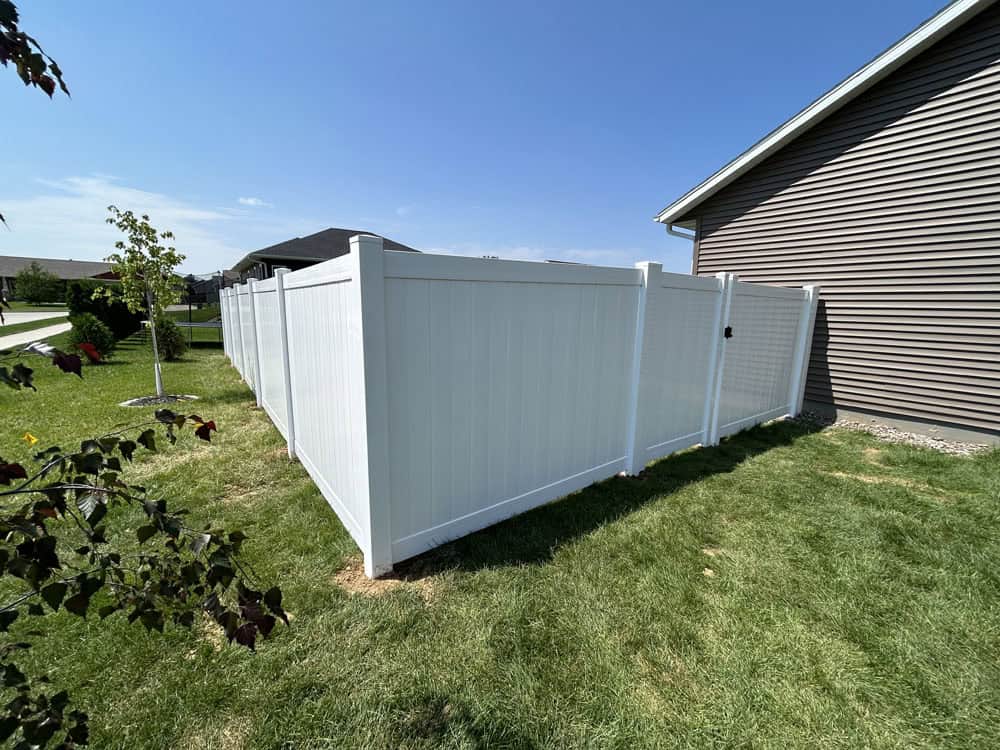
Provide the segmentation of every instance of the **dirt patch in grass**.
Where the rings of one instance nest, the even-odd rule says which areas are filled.
[[[724,551],[719,547],[708,546],[702,549],[702,553],[709,557],[715,558],[724,554]]]
[[[189,464],[197,462],[206,457],[199,449],[183,448],[175,446],[153,454],[147,454],[146,460],[133,464],[132,476],[138,478],[147,478],[156,474],[169,472]]]
[[[929,485],[900,477],[882,476],[841,472],[823,472],[827,475],[843,479],[849,479],[867,484],[884,485],[891,485],[913,490],[940,500],[948,499],[947,495]]]
[[[267,453],[266,456],[268,460],[282,459],[286,461],[290,461],[288,453],[287,446],[283,445],[272,450]]]
[[[881,464],[881,456],[883,455],[883,451],[878,448],[869,447],[864,449],[862,453],[863,457],[867,462],[875,464]]]
[[[241,716],[229,716],[219,721],[212,721],[207,728],[189,734],[180,746],[194,750],[242,750],[248,746],[248,740],[251,733],[251,723],[249,718]]]
[[[367,577],[364,570],[363,560],[354,556],[333,577],[334,583],[347,592],[353,594],[374,597],[381,596],[398,589],[407,588],[414,590],[428,603],[433,601],[437,592],[436,580],[430,576],[422,576],[416,573],[400,573],[395,571],[387,576],[374,580]]]
[[[205,613],[198,627],[197,632],[198,637],[212,646],[214,651],[219,652],[227,643],[225,632],[221,626],[220,626]]]
[[[716,576],[716,572],[712,569],[706,566],[703,570],[703,576],[711,578]]]
[[[887,484],[925,490],[932,490],[926,485],[902,478],[851,473],[835,471],[837,472],[823,472],[830,476],[845,479],[850,479],[868,484]]]
[[[235,483],[226,483],[223,488],[225,493],[216,497],[223,505],[232,506],[249,505],[253,499],[267,491],[267,487],[255,488],[251,488],[243,484]]]

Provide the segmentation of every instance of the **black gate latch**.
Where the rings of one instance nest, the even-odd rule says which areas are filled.
[[[731,326],[726,326],[724,330],[724,338],[728,339],[733,337],[733,331]]]

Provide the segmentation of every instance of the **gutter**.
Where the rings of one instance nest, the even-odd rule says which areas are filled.
[[[665,224],[667,234],[673,236],[688,240],[693,242],[696,238],[696,234],[691,234],[679,231],[674,228],[674,224],[671,222]]]

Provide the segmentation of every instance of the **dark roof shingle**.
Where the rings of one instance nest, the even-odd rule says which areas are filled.
[[[35,262],[45,270],[65,280],[93,277],[111,272],[112,268],[111,263],[96,261],[82,261],[20,256],[0,256],[0,277],[15,277],[19,271]]]
[[[305,237],[299,237],[251,252],[233,266],[233,270],[239,271],[243,270],[256,260],[267,259],[314,260],[318,262],[327,260],[347,254],[350,250],[349,245],[350,237],[361,234],[375,234],[359,230],[336,228],[330,228]],[[382,236],[385,250],[419,252],[419,251]]]

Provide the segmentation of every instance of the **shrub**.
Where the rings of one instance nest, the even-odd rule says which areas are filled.
[[[14,290],[17,297],[31,304],[39,304],[49,302],[58,302],[65,294],[64,282],[56,275],[42,268],[39,263],[33,261],[30,265],[21,269],[15,276]]]
[[[109,284],[94,280],[77,280],[67,284],[66,300],[71,316],[87,313],[94,315],[109,328],[116,339],[124,339],[141,329],[142,315],[130,312],[124,302],[117,300],[93,299],[94,290],[110,285]]]
[[[157,345],[160,357],[165,360],[170,361],[179,359],[187,350],[187,344],[179,327],[171,319],[163,318],[156,323]]]
[[[102,322],[94,315],[90,313],[83,313],[69,318],[72,326],[69,336],[69,342],[74,347],[84,343],[90,343],[95,347],[102,357],[106,357],[114,351],[116,344],[116,340],[110,328]]]

